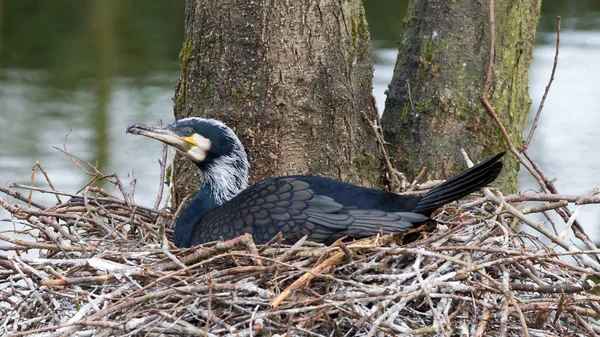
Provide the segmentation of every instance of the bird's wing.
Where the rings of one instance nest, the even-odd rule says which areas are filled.
[[[430,218],[420,214],[408,212],[387,212],[379,210],[365,210],[361,209],[353,210],[351,209],[346,211],[354,218],[352,225],[344,231],[343,235],[357,238],[370,236],[378,233],[399,234],[406,232],[412,227],[414,223],[423,222]]]
[[[256,243],[265,243],[281,232],[286,242],[293,243],[307,234],[310,241],[330,243],[343,236],[363,237],[380,233],[401,233],[406,231],[412,226],[412,222],[419,222],[427,220],[426,216],[410,212],[400,213],[360,209],[339,204],[330,197],[316,194],[307,182],[291,177],[283,177],[266,180],[249,188],[222,206],[215,209],[202,218],[194,233],[193,242],[199,243],[217,240],[221,238],[228,239],[247,233],[252,234]]]

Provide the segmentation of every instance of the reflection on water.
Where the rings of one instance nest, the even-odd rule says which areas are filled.
[[[11,182],[28,183],[31,165],[37,161],[47,170],[57,189],[74,192],[90,179],[53,146],[62,148],[65,136],[69,134],[67,145],[70,152],[94,164],[104,173],[117,173],[125,181],[131,169],[138,180],[135,199],[144,204],[151,204],[158,189],[158,158],[162,149],[155,144],[144,144],[137,139],[125,136],[125,126],[134,121],[155,122],[158,118],[171,121],[173,89],[178,78],[178,55],[183,37],[184,1],[144,1],[126,0],[111,2],[100,0],[27,1],[2,2],[0,39],[0,123],[3,127],[0,136],[0,185]],[[40,174],[36,180],[40,186],[45,186]],[[50,204],[52,196],[43,196]],[[112,186],[102,186],[111,191]]]
[[[52,146],[61,148],[66,134],[71,130],[67,145],[70,152],[99,165],[105,173],[117,173],[125,181],[132,169],[136,180],[136,202],[152,206],[158,186],[158,162],[162,147],[143,138],[124,135],[126,126],[133,121],[153,123],[160,118],[168,122],[172,120],[172,98],[179,71],[177,62],[183,34],[184,1],[140,0],[105,1],[101,0],[69,0],[53,1],[22,0],[0,2],[0,112],[0,185],[11,182],[28,183],[31,165],[39,160],[59,190],[74,192],[89,179]],[[556,184],[562,193],[585,194],[600,182],[595,169],[600,166],[600,156],[595,155],[600,139],[599,128],[600,87],[597,83],[600,73],[596,60],[600,58],[600,2],[593,0],[571,1],[545,0],[530,81],[533,110],[537,107],[550,73],[554,49],[554,28],[556,15],[563,15],[563,33],[559,68],[538,129],[529,150],[549,176],[558,178]],[[385,101],[384,93],[391,77],[395,61],[398,30],[408,1],[365,0],[375,51],[374,90],[381,112]],[[600,217],[600,206],[588,205],[580,217],[583,224],[599,238],[597,222]],[[536,188],[530,178],[521,174],[522,188]],[[48,203],[53,202],[52,196],[43,196]]]
[[[160,118],[169,120],[172,107],[173,84],[177,79],[177,73],[152,74],[153,84],[138,86],[127,78],[113,78],[105,96],[110,97],[104,104],[107,125],[98,133],[92,117],[98,109],[98,98],[93,88],[81,88],[74,91],[68,101],[58,100],[32,100],[43,88],[31,83],[24,83],[20,71],[12,71],[9,77],[0,82],[0,111],[11,111],[0,116],[0,124],[7,126],[0,135],[0,184],[6,184],[10,182],[28,183],[30,178],[30,168],[37,160],[47,170],[57,189],[73,192],[90,179],[72,163],[69,158],[52,147],[63,148],[63,140],[69,134],[66,145],[69,152],[93,163],[97,162],[104,173],[117,173],[124,180],[131,169],[138,180],[135,199],[147,205],[153,202],[158,186],[158,159],[161,152],[161,146],[125,134],[125,128],[130,122],[140,120],[152,122]],[[100,161],[102,148],[109,149],[105,159]],[[43,181],[41,174],[36,180]],[[163,85],[155,83],[160,79]],[[53,197],[47,197],[50,203]],[[110,190],[112,186],[104,186]]]

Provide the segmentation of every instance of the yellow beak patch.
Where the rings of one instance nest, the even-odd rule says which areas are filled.
[[[186,142],[187,142],[193,145],[194,146],[198,145],[197,144],[195,138],[194,140],[194,136],[189,136],[184,138]]]

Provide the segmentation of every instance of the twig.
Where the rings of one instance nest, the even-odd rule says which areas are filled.
[[[544,106],[545,101],[549,92],[551,85],[554,79],[555,74],[558,62],[558,58],[560,45],[560,33],[561,31],[560,26],[561,22],[561,18],[559,15],[557,18],[557,31],[555,53],[553,67],[551,73],[549,81],[547,85],[534,119],[531,129],[522,148],[522,151],[526,151],[532,139],[534,133],[537,127],[540,116]]]
[[[391,191],[394,187],[398,186],[398,182],[394,173],[394,169],[391,163],[389,155],[387,151],[386,144],[383,138],[383,133],[382,135],[381,128],[382,128],[376,103],[374,95],[371,95],[372,104],[376,117],[378,124],[377,126],[374,125],[372,120],[367,116],[366,112],[362,111],[363,116],[374,132],[386,165],[386,169],[388,173],[388,177],[390,180],[392,186]]]
[[[345,254],[342,252],[338,252],[314,268],[309,273],[305,273],[302,277],[299,278],[289,286],[279,295],[272,301],[271,306],[276,310],[282,302],[297,288],[309,280],[314,277],[314,275],[319,273],[327,268],[331,267],[344,258]]]
[[[160,174],[159,181],[159,187],[156,200],[153,209],[158,210],[162,199],[164,188],[165,182],[166,164],[168,153],[168,145],[163,143],[162,152],[162,157],[159,161],[160,171],[159,169]],[[163,124],[161,119],[158,120],[158,126],[162,126]]]
[[[35,167],[39,168],[42,173],[43,174],[51,189],[54,191],[56,190],[49,177],[47,173],[39,163],[37,160],[36,163],[32,166],[31,173],[31,186],[33,187],[35,184]],[[30,191],[28,201],[28,207],[31,207],[32,191]],[[62,203],[58,194],[55,194],[58,203]]]

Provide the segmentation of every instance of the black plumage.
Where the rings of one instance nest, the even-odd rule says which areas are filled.
[[[285,242],[292,243],[306,235],[310,241],[330,243],[344,236],[359,238],[373,235],[380,232],[397,234],[405,232],[416,224],[427,221],[431,213],[442,205],[458,199],[488,184],[496,178],[503,165],[499,161],[503,153],[494,156],[455,176],[421,196],[403,196],[388,192],[354,185],[327,178],[314,176],[291,176],[266,179],[246,189],[249,166],[243,147],[231,129],[219,121],[197,118],[188,118],[164,127],[157,127],[141,124],[132,124],[127,131],[157,139],[173,146],[197,164],[203,179],[203,187],[186,207],[177,221],[175,231],[175,244],[181,248],[221,239],[230,239],[249,232],[258,244],[265,243],[281,232]]]

